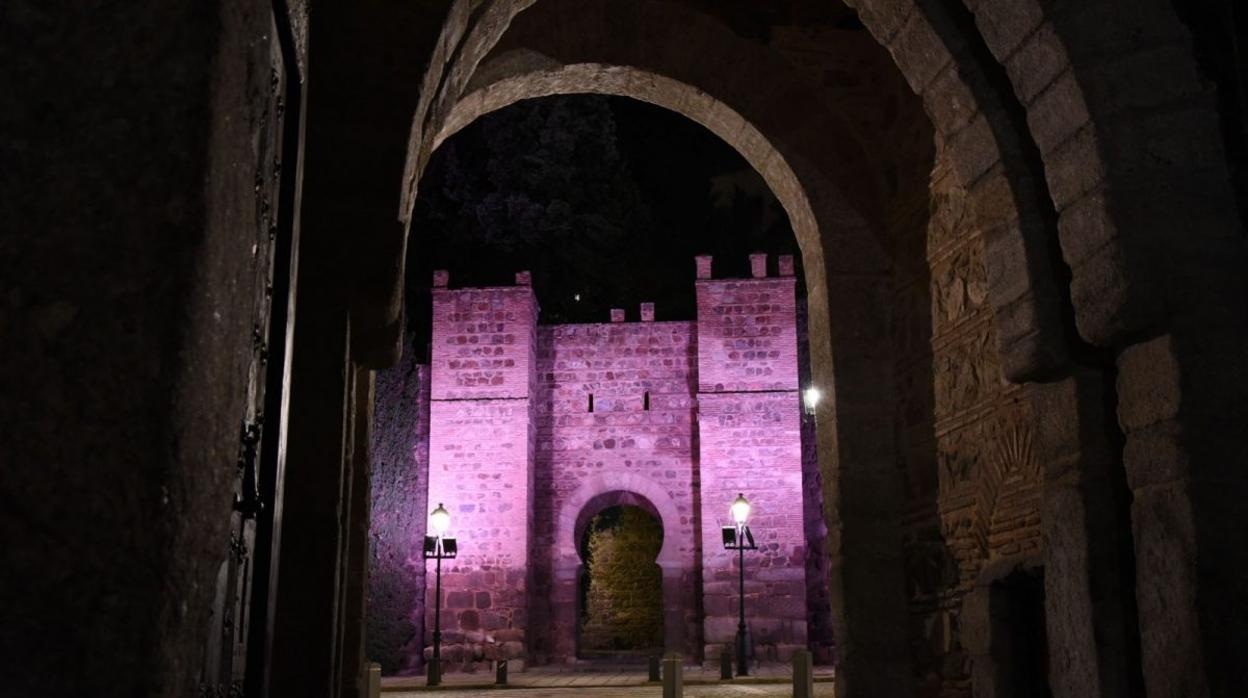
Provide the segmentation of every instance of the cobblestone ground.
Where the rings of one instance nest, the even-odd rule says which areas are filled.
[[[508,697],[523,698],[641,698],[660,697],[663,689],[658,685],[622,687],[613,686],[593,687],[489,689],[454,689],[430,691],[422,690],[383,693],[384,698],[429,698],[433,696],[448,698]],[[736,697],[767,698],[790,698],[793,689],[787,684],[712,684],[685,686],[683,694],[686,698],[732,698]],[[833,685],[829,681],[815,684],[815,698],[834,698]]]

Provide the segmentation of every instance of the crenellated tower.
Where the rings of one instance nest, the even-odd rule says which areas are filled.
[[[778,276],[767,276],[767,255],[750,256],[752,279],[713,279],[710,256],[696,257],[698,413],[705,658],[709,663],[734,642],[737,627],[738,557],[721,546],[720,527],[731,524],[729,505],[739,493],[745,493],[752,506],[750,522],[759,550],[745,553],[747,625],[755,658],[784,661],[807,644],[804,528],[795,283],[792,257],[779,257]]]
[[[453,516],[453,534],[462,541],[459,558],[443,568],[443,660],[448,667],[466,667],[499,659],[526,660],[527,643],[531,513],[533,508],[533,394],[535,378],[537,303],[526,272],[518,273],[516,286],[448,289],[448,272],[435,271],[432,295],[432,327],[429,456],[429,507],[445,502]],[[427,576],[426,629],[433,629],[433,574]]]

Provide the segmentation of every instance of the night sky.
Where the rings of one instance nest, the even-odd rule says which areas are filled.
[[[430,271],[450,269],[452,287],[513,284],[514,271],[529,269],[542,312],[541,323],[606,322],[610,307],[623,307],[635,321],[639,302],[656,302],[656,320],[694,319],[694,254],[715,254],[715,276],[748,276],[748,253],[758,251],[800,257],[786,214],[762,180],[734,150],[699,125],[673,112],[626,98],[578,95],[525,101],[481,118],[447,141],[433,156],[420,187],[408,249],[408,319],[418,347],[428,342]]]

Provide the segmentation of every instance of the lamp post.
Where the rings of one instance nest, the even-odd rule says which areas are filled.
[[[737,676],[749,676],[746,640],[746,629],[744,607],[744,550],[753,550],[757,548],[751,532],[746,522],[750,512],[750,503],[740,492],[730,508],[736,526],[725,526],[722,531],[725,549],[739,551],[739,619],[736,642]]]
[[[440,502],[438,506],[430,515],[430,523],[437,535],[425,537],[423,551],[425,559],[436,559],[435,575],[435,626],[433,636],[433,653],[427,672],[427,683],[430,687],[439,685],[441,676],[440,656],[441,638],[440,612],[441,600],[441,560],[455,558],[457,554],[457,541],[444,535],[450,524],[450,514]]]

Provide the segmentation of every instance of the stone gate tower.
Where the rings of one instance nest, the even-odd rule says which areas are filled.
[[[737,559],[722,549],[719,528],[730,523],[728,506],[743,491],[754,506],[750,524],[760,547],[746,558],[747,618],[756,657],[782,660],[807,643],[806,532],[803,523],[804,490],[800,424],[795,283],[792,257],[779,258],[779,276],[766,275],[767,255],[751,255],[752,279],[712,279],[710,257],[697,257],[697,320],[655,322],[653,304],[643,304],[638,322],[627,322],[624,310],[613,310],[611,322],[538,326],[538,304],[526,273],[518,273],[515,286],[449,289],[447,272],[434,272],[428,474],[429,506],[444,503],[454,516],[453,533],[460,539],[460,557],[444,569],[444,661],[448,668],[481,668],[492,659],[562,663],[577,657],[578,585],[583,572],[578,543],[592,517],[611,505],[630,504],[646,509],[660,521],[665,536],[656,563],[662,569],[665,649],[712,662],[734,637],[737,623]],[[426,629],[431,633],[433,578],[427,577]]]

